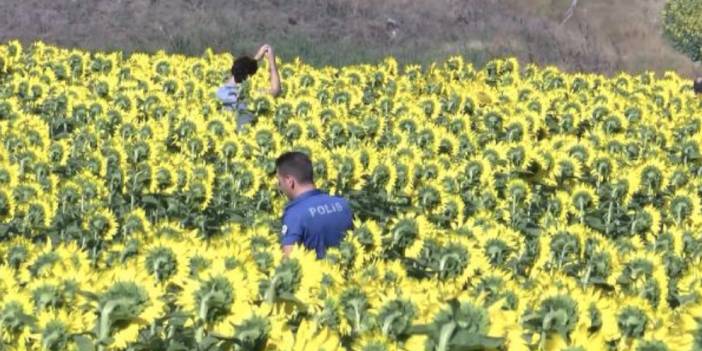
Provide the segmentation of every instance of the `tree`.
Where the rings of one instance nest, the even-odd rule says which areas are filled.
[[[689,57],[696,62],[702,61],[702,0],[669,0],[666,4],[663,13],[664,32],[666,36],[672,43],[675,48]]]

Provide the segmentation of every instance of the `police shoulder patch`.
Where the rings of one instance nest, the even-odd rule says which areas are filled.
[[[288,229],[287,225],[284,225],[282,226],[281,235],[285,235],[286,234]]]

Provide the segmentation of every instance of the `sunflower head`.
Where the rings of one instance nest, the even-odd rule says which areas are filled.
[[[14,290],[16,291],[8,291],[13,295],[8,295],[0,305],[0,320],[4,322],[0,326],[3,336],[8,335],[12,337],[17,337],[25,330],[31,327],[35,320],[32,311],[32,307],[30,303],[31,299],[20,291]]]
[[[522,316],[522,324],[528,330],[541,333],[541,335],[556,334],[567,340],[569,334],[573,331],[578,321],[578,305],[568,294],[560,294],[558,295],[548,296],[539,302],[538,307],[528,310],[526,314]]]
[[[252,316],[235,327],[234,339],[238,341],[242,348],[242,349],[254,351],[261,351],[266,350],[269,335],[271,332],[271,324],[266,318],[258,316]]]
[[[644,336],[648,327],[651,322],[649,317],[644,310],[633,305],[628,305],[621,308],[616,315],[617,317],[617,325],[620,333],[628,338],[638,339]]]
[[[235,296],[234,288],[231,282],[224,276],[218,274],[210,276],[201,282],[194,292],[193,296],[188,297],[194,302],[193,306],[197,315],[197,319],[206,323],[215,323],[227,316],[234,302]]]
[[[380,308],[377,318],[377,322],[382,334],[394,340],[406,337],[411,326],[417,309],[411,301],[399,299],[388,301],[388,302]]]
[[[499,348],[503,343],[502,338],[493,338],[487,337],[490,325],[490,319],[487,310],[470,302],[462,302],[455,299],[451,299],[447,303],[448,306],[442,309],[434,318],[429,328],[428,337],[426,341],[426,348],[431,350],[438,349],[445,349],[448,344],[478,347],[482,349],[486,349]],[[479,340],[463,338],[468,335],[477,336]]]
[[[153,248],[146,253],[145,267],[149,274],[155,277],[156,281],[162,282],[167,280],[176,274],[178,266],[176,255],[174,251],[169,246],[158,246]]]
[[[284,259],[276,268],[271,278],[263,280],[259,283],[259,293],[265,301],[272,303],[283,297],[294,295],[300,286],[302,278],[302,267],[297,259]]]

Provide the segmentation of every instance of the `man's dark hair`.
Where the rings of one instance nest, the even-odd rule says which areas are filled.
[[[697,94],[702,94],[702,77],[699,77],[695,80],[694,85],[694,92]]]
[[[276,160],[276,170],[282,175],[288,175],[293,177],[302,184],[309,184],[313,183],[313,168],[311,160],[305,153],[299,152],[286,152],[278,157]]]
[[[243,56],[236,59],[233,64],[231,69],[231,73],[237,83],[240,83],[244,81],[250,76],[256,73],[258,68],[258,64],[256,60],[247,56]]]

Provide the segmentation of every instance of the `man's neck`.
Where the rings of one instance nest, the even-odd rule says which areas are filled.
[[[316,189],[315,185],[313,184],[310,184],[306,185],[300,185],[297,190],[295,195],[294,198],[297,198],[303,194]]]

